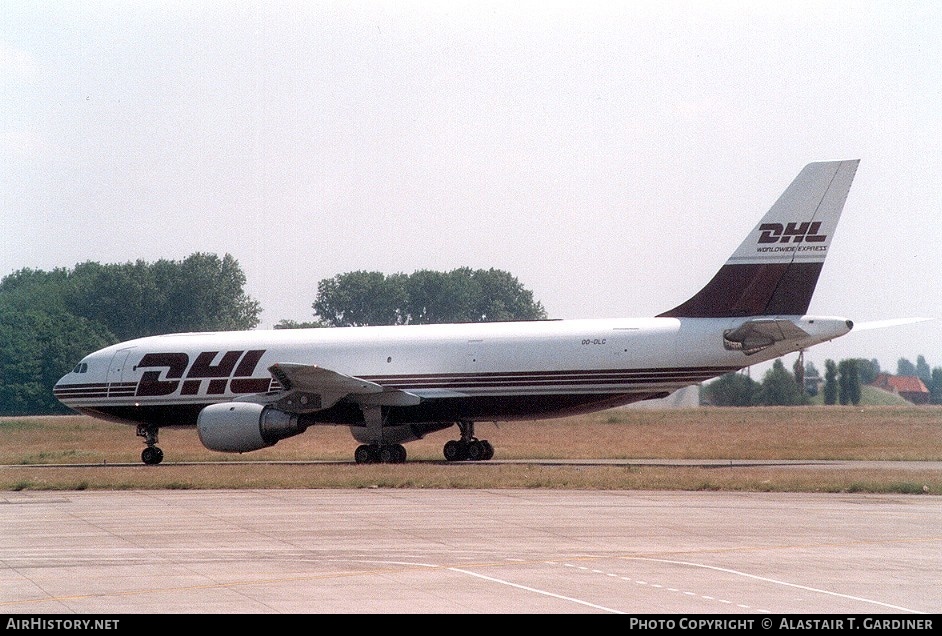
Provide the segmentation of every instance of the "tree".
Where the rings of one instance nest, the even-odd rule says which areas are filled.
[[[533,300],[533,293],[525,288],[516,278],[507,272],[491,268],[487,270],[466,270],[472,281],[474,291],[472,309],[469,322],[488,322],[522,320],[545,320],[547,315],[541,303]],[[464,269],[459,271],[466,275]]]
[[[942,367],[936,367],[932,369],[931,382],[929,386],[930,394],[930,404],[942,404]]]
[[[880,366],[877,360],[875,359],[868,360],[863,358],[857,358],[856,360],[859,377],[861,384],[869,384],[875,381],[880,372]]]
[[[838,363],[838,400],[841,405],[847,405],[849,402],[849,375],[847,371],[847,360],[843,360]]]
[[[326,325],[318,321],[310,322],[300,322],[287,319],[283,319],[273,326],[274,329],[294,329],[317,328],[322,328]]]
[[[918,355],[916,365],[916,375],[928,386],[931,382],[931,368],[923,355]]]
[[[0,301],[0,415],[22,415],[69,412],[66,408],[53,397],[51,386],[87,353],[107,346],[114,337],[101,325],[62,311],[27,310],[12,309]]]
[[[466,322],[473,313],[474,297],[477,292],[474,288],[470,268],[461,268],[448,273],[429,270],[416,271],[405,279],[405,290],[406,298],[404,310],[409,324],[432,324]]]
[[[861,384],[859,370],[859,359],[849,359],[847,366],[847,372],[849,376],[848,381],[848,394],[849,402],[853,405],[859,405],[861,398]]]
[[[481,322],[512,320],[537,320],[547,318],[541,303],[533,301],[533,295],[513,276],[500,270],[473,270],[469,268],[460,268],[449,272],[421,270],[410,275],[396,274],[387,276],[379,272],[355,271],[319,281],[316,299],[312,306],[316,317],[326,326],[390,325]]]
[[[221,258],[214,254],[194,253],[182,261],[159,260],[152,264],[139,260],[133,263],[103,265],[92,262],[77,264],[65,289],[65,305],[70,312],[107,325],[119,341],[145,336],[187,331],[243,330],[253,328],[259,324],[260,305],[244,293],[245,276],[235,258],[228,254]]]
[[[917,376],[916,366],[906,358],[899,358],[897,366],[897,375],[904,376]]]
[[[812,397],[817,396],[819,389],[819,385],[821,377],[819,372],[813,363],[809,361],[805,366],[805,370],[804,374],[805,380],[805,389],[807,394]]]
[[[140,261],[118,265],[104,265],[92,262],[81,263],[72,270],[58,269],[49,272],[24,268],[0,280],[0,414],[34,414],[68,412],[52,395],[52,387],[83,355],[116,342],[153,334],[173,332],[251,329],[259,323],[260,305],[243,292],[245,277],[237,261],[230,254],[220,259],[217,255],[196,253],[181,262],[163,260],[150,264]]]
[[[832,359],[826,359],[825,364],[824,404],[829,405],[833,405],[837,403],[838,395],[838,381],[837,383],[838,369],[837,365]]]
[[[803,397],[796,383],[793,374],[787,371],[781,359],[776,359],[772,367],[764,376],[758,396],[758,403],[764,405],[797,405],[803,403]]]
[[[845,359],[840,362],[838,366],[838,377],[839,395],[838,397],[840,404],[845,405],[851,404],[856,405],[860,403],[861,393],[860,378],[856,359]]]
[[[379,272],[355,271],[319,281],[317,297],[312,306],[315,314],[325,325],[333,327],[375,325],[390,325],[405,324],[406,316],[403,312],[405,301],[405,290],[403,286],[403,275],[395,274],[388,277]]]
[[[723,375],[703,387],[704,395],[707,402],[715,406],[751,406],[756,404],[760,388],[760,384],[742,373],[731,372]]]

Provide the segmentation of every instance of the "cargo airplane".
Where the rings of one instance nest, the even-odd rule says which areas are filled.
[[[804,168],[705,287],[685,302],[652,318],[595,319],[187,333],[147,337],[116,344],[88,355],[57,383],[53,393],[63,404],[81,413],[134,426],[146,445],[141,456],[145,465],[162,462],[157,433],[161,427],[195,426],[203,446],[215,451],[239,453],[261,449],[320,425],[347,426],[358,443],[353,456],[357,463],[400,463],[407,458],[403,444],[456,425],[461,435],[443,445],[445,460],[491,460],[495,448],[475,435],[475,422],[541,419],[595,411],[667,396],[675,390],[843,336],[854,326],[844,317],[806,315],[859,161],[813,162]]]

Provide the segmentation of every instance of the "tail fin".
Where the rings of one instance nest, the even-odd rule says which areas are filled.
[[[803,169],[759,223],[706,286],[684,303],[659,315],[663,317],[729,317],[791,315],[804,315],[807,311],[832,238],[860,160],[843,161],[810,163]]]

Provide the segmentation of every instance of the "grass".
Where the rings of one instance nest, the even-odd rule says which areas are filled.
[[[356,465],[351,462],[356,443],[344,427],[319,427],[267,449],[243,455],[217,454],[202,447],[194,429],[161,429],[160,440],[166,459],[159,467],[140,464],[141,443],[132,428],[80,416],[0,418],[0,490],[282,488],[538,488],[756,491],[785,492],[942,493],[942,471],[889,465],[879,468],[815,468],[796,466],[651,466],[632,464],[630,460],[715,460],[719,459],[778,460],[942,461],[942,408],[909,406],[813,407],[705,408],[664,410],[618,409],[579,417],[500,424],[478,423],[477,436],[489,439],[496,449],[495,459],[591,460],[606,459],[624,460],[618,465],[553,465],[488,463],[444,463],[441,445],[457,435],[457,429],[442,431],[406,445],[410,460],[400,465]]]

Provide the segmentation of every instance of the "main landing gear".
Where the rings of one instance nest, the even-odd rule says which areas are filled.
[[[492,459],[494,455],[494,447],[486,440],[478,440],[474,435],[474,422],[457,422],[461,433],[461,440],[450,440],[444,445],[443,452],[446,461],[483,461]]]
[[[162,462],[163,456],[163,451],[156,445],[158,441],[158,427],[153,425],[147,425],[141,424],[137,426],[137,436],[145,438],[146,447],[141,454],[141,459],[144,464],[149,465],[156,465]]]
[[[356,463],[360,464],[371,463],[404,463],[406,460],[406,449],[400,444],[362,444],[355,451],[354,456]]]

